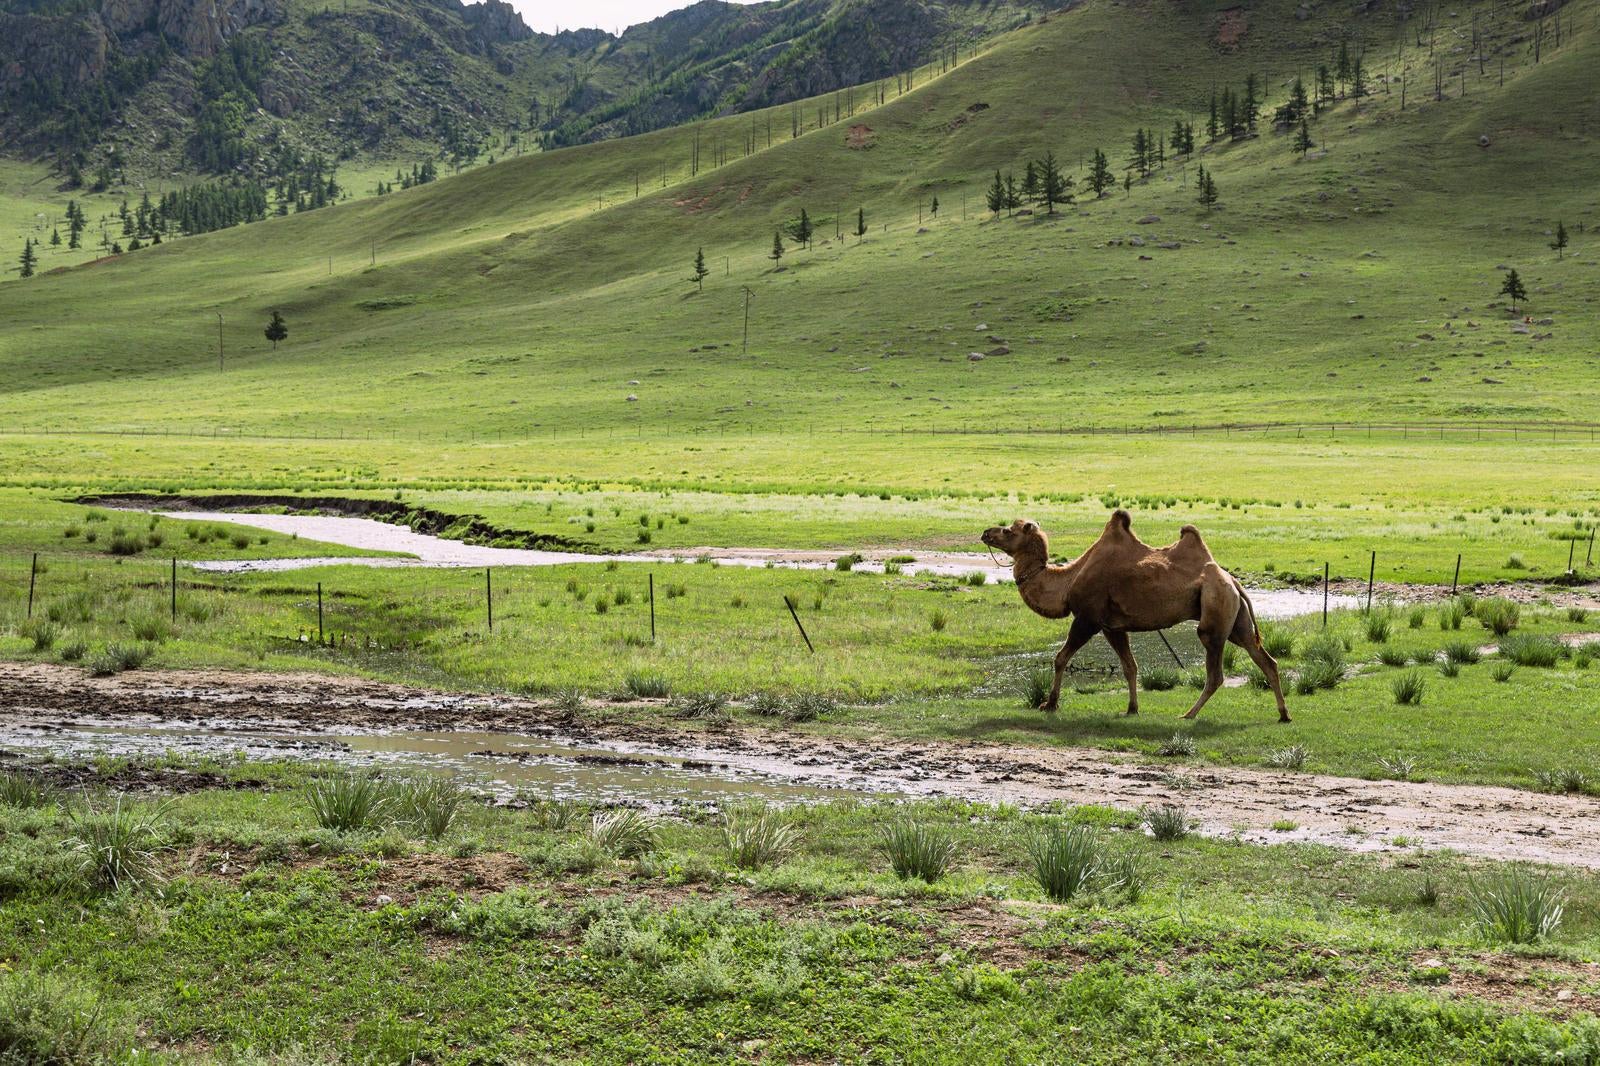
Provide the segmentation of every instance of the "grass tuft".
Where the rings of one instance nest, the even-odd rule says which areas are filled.
[[[665,698],[670,694],[671,686],[667,678],[661,674],[646,672],[632,672],[627,675],[624,681],[624,690],[627,695],[636,698]]]
[[[1146,807],[1141,810],[1141,820],[1156,840],[1167,841],[1182,839],[1187,836],[1189,829],[1189,820],[1186,808],[1180,805],[1164,804],[1153,807]]]
[[[613,857],[628,859],[636,858],[653,850],[656,844],[657,830],[656,820],[644,812],[631,808],[617,808],[593,813],[588,839],[598,848]]]
[[[1058,903],[1067,902],[1090,885],[1102,862],[1102,848],[1098,837],[1091,827],[1057,825],[1034,834],[1028,841],[1028,851],[1033,864],[1034,877],[1047,898]]]
[[[1565,907],[1565,895],[1551,875],[1522,866],[1510,866],[1469,880],[1467,884],[1467,898],[1474,923],[1485,938],[1493,943],[1532,944],[1554,935],[1562,923]]]
[[[878,848],[888,861],[893,872],[902,880],[917,878],[929,884],[935,883],[945,875],[955,858],[957,846],[953,834],[944,826],[898,817],[884,825],[879,832]]]
[[[1182,675],[1175,669],[1162,666],[1144,668],[1140,673],[1139,678],[1140,687],[1148,691],[1166,691],[1176,688],[1183,680]]]
[[[1425,676],[1419,670],[1411,670],[1403,674],[1395,676],[1391,681],[1390,687],[1395,702],[1404,705],[1421,705],[1426,686]]]
[[[1517,627],[1520,620],[1520,606],[1513,601],[1503,597],[1491,597],[1477,601],[1473,606],[1472,613],[1482,626],[1499,637],[1503,637]]]
[[[780,812],[761,803],[730,805],[724,809],[722,817],[722,834],[724,846],[731,862],[741,870],[755,870],[780,863],[792,853],[799,843],[799,831]]]
[[[388,787],[372,774],[359,771],[338,771],[329,775],[308,781],[304,791],[305,799],[318,825],[325,829],[341,832],[377,829],[384,823],[394,802]]]
[[[76,861],[79,877],[94,888],[138,891],[146,887],[157,887],[164,881],[159,859],[166,833],[165,817],[167,806],[146,807],[118,796],[109,808],[97,811],[91,804],[82,813],[73,813],[71,831],[65,846]]]
[[[1560,641],[1547,636],[1524,633],[1512,633],[1503,638],[1498,646],[1500,656],[1521,666],[1548,668],[1556,665],[1569,652]]]
[[[1164,757],[1190,757],[1196,753],[1196,745],[1192,735],[1185,733],[1175,733],[1157,747],[1157,754]]]
[[[1303,746],[1297,744],[1269,752],[1265,760],[1267,766],[1276,769],[1303,769],[1309,757],[1310,751]]]

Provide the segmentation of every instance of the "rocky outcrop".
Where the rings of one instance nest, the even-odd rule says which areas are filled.
[[[484,44],[508,43],[530,39],[534,34],[514,8],[503,0],[482,0],[482,2],[464,5],[462,18]]]
[[[109,41],[98,18],[74,19],[0,13],[0,93],[54,78],[67,84],[81,84],[97,80],[104,72]]]
[[[208,58],[215,55],[232,36],[249,26],[268,20],[278,14],[274,0],[103,0],[99,18],[108,31],[121,37],[153,30],[158,31],[181,52],[194,58]]]

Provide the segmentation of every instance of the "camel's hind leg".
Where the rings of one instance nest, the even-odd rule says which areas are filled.
[[[1070,628],[1067,640],[1055,657],[1053,685],[1047,699],[1040,709],[1046,711],[1057,711],[1061,687],[1065,672],[1073,657],[1100,630],[1097,626],[1080,618],[1075,618]]]
[[[1235,627],[1237,618],[1243,614],[1241,597],[1237,589],[1215,565],[1207,565],[1205,578],[1201,591],[1201,610],[1196,633],[1206,651],[1206,678],[1204,686],[1195,703],[1182,717],[1193,720],[1223,683],[1222,656],[1225,645]]]
[[[1251,609],[1246,599],[1235,621],[1233,630],[1228,639],[1236,645],[1244,649],[1267,679],[1276,700],[1281,722],[1288,722],[1292,720],[1287,709],[1282,690],[1280,674],[1275,659],[1265,650]]]
[[[1138,711],[1138,669],[1126,632],[1119,630],[1105,630],[1104,635],[1108,643],[1120,659],[1126,677],[1129,693],[1127,715],[1136,715]]]

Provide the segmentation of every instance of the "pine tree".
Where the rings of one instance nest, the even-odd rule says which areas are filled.
[[[1528,294],[1517,271],[1513,268],[1509,270],[1504,279],[1498,294],[1510,297],[1512,313],[1516,313],[1520,304],[1527,299]]]
[[[287,325],[280,312],[273,310],[270,320],[264,331],[265,338],[271,341],[275,351],[279,341],[286,339],[289,333]]]
[[[1218,98],[1215,90],[1213,89],[1210,99],[1209,115],[1207,123],[1207,131],[1209,140],[1213,142],[1219,137],[1219,119]]]
[[[1187,152],[1186,144],[1185,123],[1181,120],[1176,120],[1168,139],[1168,143],[1174,155],[1181,155]]]
[[[1334,72],[1342,95],[1344,85],[1348,83],[1351,77],[1351,59],[1346,41],[1341,41]]]
[[[703,280],[710,273],[706,265],[703,248],[697,250],[691,280],[697,284],[697,291],[703,292]]]
[[[50,240],[52,247],[58,247],[61,243],[61,239],[58,228],[53,228]]]
[[[858,209],[858,216],[856,224],[855,235],[859,238],[863,238],[867,230],[864,212],[864,207]]]
[[[1353,59],[1352,74],[1352,94],[1357,100],[1368,96],[1368,90],[1363,59],[1359,54]]]
[[[993,182],[986,192],[985,197],[986,207],[992,214],[996,215],[1007,207],[1007,200],[1006,187],[1000,171],[996,170]]]
[[[937,218],[940,206],[937,196],[934,196],[931,203],[931,213],[934,218]]]
[[[809,248],[809,243],[815,230],[806,209],[802,208],[799,219],[792,232],[795,238],[803,248]]]
[[[1326,65],[1319,65],[1317,74],[1316,97],[1314,104],[1314,114],[1320,115],[1321,110],[1334,98],[1334,82],[1333,75]]]
[[[1564,250],[1568,245],[1568,235],[1562,222],[1558,221],[1555,233],[1555,237],[1550,246],[1554,250],[1558,251],[1558,260],[1564,258]]]
[[[1048,151],[1039,166],[1040,197],[1046,208],[1048,214],[1053,215],[1056,203],[1068,204],[1072,202],[1071,187],[1074,179],[1063,173],[1052,151]]]
[[[1197,199],[1209,211],[1218,200],[1218,192],[1212,174],[1201,166],[1197,178]]]
[[[1115,185],[1115,179],[1110,170],[1107,158],[1101,150],[1096,148],[1093,155],[1088,183],[1089,187],[1093,190],[1097,199],[1104,196],[1105,190]]]
[[[1011,213],[1024,204],[1025,200],[1013,175],[1008,172],[1005,179],[1005,206],[1009,217]]]
[[[1136,130],[1132,140],[1129,167],[1138,172],[1141,178],[1147,176],[1149,169],[1149,158],[1150,148],[1145,130],[1141,128]]]
[[[1237,139],[1239,132],[1238,109],[1236,100],[1230,88],[1224,88],[1222,100],[1222,110],[1223,126],[1230,139]]]
[[[1026,163],[1024,178],[1021,187],[1022,197],[1029,202],[1035,202],[1039,197],[1039,177],[1035,162],[1030,160]]]
[[[1241,119],[1247,131],[1255,132],[1261,105],[1257,74],[1249,73],[1246,78],[1245,93],[1241,106]]]
[[[1285,111],[1285,115],[1288,124],[1292,124],[1303,119],[1309,110],[1309,103],[1305,86],[1301,78],[1297,75],[1291,90],[1289,102]]]
[[[1315,144],[1311,137],[1306,119],[1302,116],[1294,141],[1294,149],[1304,157]]]
[[[31,239],[25,238],[24,248],[20,260],[20,277],[25,278],[33,276],[36,262],[36,258]]]
[[[785,254],[785,247],[782,240],[781,231],[775,231],[772,249],[767,257],[774,261],[775,265],[779,263]]]

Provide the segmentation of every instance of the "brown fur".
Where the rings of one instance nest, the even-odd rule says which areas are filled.
[[[1128,714],[1138,710],[1137,667],[1126,634],[1164,630],[1184,621],[1197,621],[1197,634],[1206,651],[1206,683],[1198,699],[1183,717],[1193,719],[1223,682],[1222,655],[1227,641],[1242,647],[1268,678],[1283,722],[1290,721],[1275,660],[1264,650],[1251,604],[1239,580],[1218,566],[1196,528],[1185,524],[1176,543],[1158,549],[1145,544],[1132,533],[1130,514],[1120,509],[1114,512],[1097,541],[1077,559],[1064,565],[1049,565],[1048,538],[1036,523],[1022,519],[986,530],[981,541],[1012,556],[1018,589],[1026,605],[1045,618],[1073,618],[1067,640],[1056,657],[1053,687],[1041,710],[1056,710],[1065,671],[1076,652],[1098,633],[1103,633],[1122,663],[1129,690]]]

